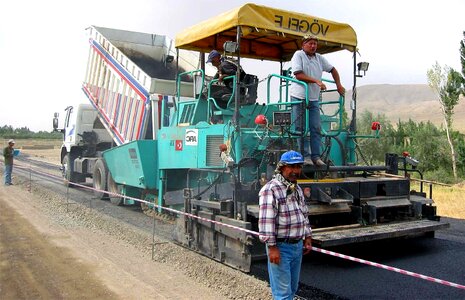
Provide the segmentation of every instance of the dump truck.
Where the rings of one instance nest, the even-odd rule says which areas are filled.
[[[100,197],[109,196],[113,204],[133,206],[135,197],[152,203],[160,213],[167,206],[187,213],[177,216],[173,238],[178,244],[248,273],[253,260],[265,258],[265,247],[249,230],[258,231],[258,191],[273,175],[281,154],[291,149],[299,151],[298,141],[309,137],[308,122],[303,124],[303,130],[296,130],[296,118],[291,112],[292,104],[307,105],[309,100],[292,102],[289,95],[290,84],[294,82],[308,88],[307,84],[293,77],[289,62],[295,51],[300,49],[302,37],[307,34],[316,35],[319,41],[318,53],[325,54],[350,51],[353,55],[353,89],[365,64],[357,61],[357,38],[354,29],[349,25],[309,15],[252,4],[247,4],[191,27],[176,35],[172,49],[162,51],[156,42],[160,36],[91,27],[90,52],[83,90],[95,111],[94,128],[84,127],[75,139],[74,150],[64,146],[61,156],[66,182],[72,182],[91,177]],[[313,230],[313,243],[321,248],[393,238],[423,235],[434,236],[435,231],[448,226],[437,214],[434,202],[422,188],[418,191],[412,190],[409,174],[417,171],[415,159],[388,152],[383,165],[360,165],[356,153],[358,139],[379,138],[380,125],[374,122],[372,135],[357,135],[356,92],[350,100],[350,122],[344,122],[346,111],[344,98],[329,88],[320,97],[322,128],[322,157],[327,167],[305,165],[299,184],[304,190]],[[214,48],[238,65],[248,61],[269,61],[275,64],[277,70],[260,79],[249,69],[244,79],[239,81],[241,68],[231,78],[234,88],[218,97],[219,82],[209,74],[205,57]],[[65,140],[70,130],[65,129]],[[220,223],[234,226],[225,228]]]
[[[167,106],[174,104],[170,99],[177,93],[181,96],[193,96],[193,82],[183,82],[178,91],[176,90],[175,75],[178,70],[198,68],[199,64],[198,54],[186,51],[177,56],[172,40],[166,36],[93,26],[88,29],[90,48],[85,78],[81,89],[89,100],[89,104],[80,104],[76,107],[66,106],[63,127],[60,131],[64,134],[60,155],[62,175],[66,184],[84,183],[90,177],[96,190],[107,190],[108,180],[112,181],[102,154],[106,150],[136,140],[155,139],[159,126],[169,117],[160,115],[161,102],[165,102]],[[56,131],[59,126],[59,114],[55,113],[52,125]],[[105,193],[96,191],[95,196],[102,199],[109,196]]]

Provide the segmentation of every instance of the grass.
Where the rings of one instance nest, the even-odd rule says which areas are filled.
[[[44,146],[48,148],[60,148],[63,142],[61,139],[15,139],[15,148],[20,149],[24,147],[27,148],[31,148],[38,147],[36,148],[44,147]],[[0,141],[5,148],[8,144],[8,139],[0,139]]]
[[[21,150],[20,154],[28,154],[33,158],[40,161],[51,162],[51,163],[60,164],[60,151],[62,143],[62,140],[52,139],[15,139],[15,148]],[[2,148],[6,147],[8,140],[3,138],[3,141],[0,138],[0,143],[3,142]]]
[[[461,219],[465,219],[465,182],[450,187],[435,185],[433,187],[432,197],[437,207],[437,211],[438,215],[446,217]],[[429,186],[425,184],[424,188],[429,196]],[[419,191],[419,187],[415,186],[412,188],[417,188]]]

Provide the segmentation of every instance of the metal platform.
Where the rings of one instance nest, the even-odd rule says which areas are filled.
[[[381,224],[370,226],[364,226],[353,228],[349,228],[339,229],[335,227],[331,230],[322,229],[322,231],[315,230],[312,241],[321,247],[328,247],[354,243],[365,242],[384,239],[418,235],[423,233],[433,232],[440,229],[448,228],[451,224],[443,222],[427,220],[419,220],[415,221],[407,221],[389,224]]]

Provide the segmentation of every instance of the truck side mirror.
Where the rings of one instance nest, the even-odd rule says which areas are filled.
[[[58,119],[59,113],[55,112],[54,114],[53,123],[53,131],[58,131]]]

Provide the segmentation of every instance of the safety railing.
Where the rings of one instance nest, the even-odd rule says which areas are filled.
[[[174,106],[175,104],[176,117],[176,121],[179,125],[180,116],[179,114],[181,113],[179,107],[178,107],[181,100],[181,78],[184,76],[188,76],[192,78],[197,78],[200,73],[201,81],[201,85],[202,89],[203,89],[205,81],[205,74],[203,70],[199,69],[196,70],[183,72],[178,74],[176,82],[176,100]],[[200,90],[194,101],[195,101],[195,106],[193,110],[191,111],[195,112],[197,108],[198,102],[200,99],[202,95],[202,90]],[[161,113],[164,117],[165,109],[165,103],[163,103],[162,108],[162,113]],[[194,115],[193,112],[192,114],[189,119],[190,119],[189,122],[192,123]],[[196,83],[194,79],[194,89],[196,89]],[[177,101],[178,105],[177,107],[176,103]]]
[[[266,115],[269,111],[269,110],[275,108],[273,107],[278,107],[278,110],[283,110],[280,108],[284,105],[287,111],[293,105],[302,103],[302,101],[291,101],[288,93],[286,88],[286,97],[283,99],[281,94],[282,86],[289,86],[289,82],[294,82],[303,85],[305,89],[305,94],[308,95],[308,87],[307,83],[298,80],[294,78],[276,74],[269,74],[267,81],[267,105],[264,114]],[[281,84],[280,85],[280,94],[279,98],[277,102],[272,103],[270,98],[271,96],[271,80],[274,78],[279,79]],[[308,112],[309,111],[305,110],[305,119],[306,121],[303,132],[302,131],[298,132],[296,130],[290,131],[294,134],[303,135],[305,136],[308,132],[307,130],[308,126]],[[306,98],[304,103],[308,103],[308,98]]]
[[[289,77],[275,74],[271,74],[268,78],[267,85],[267,106],[271,107],[283,105],[283,101],[287,105],[299,104],[303,101],[289,101],[290,96],[289,96],[287,88],[290,82],[294,82],[302,85],[305,89],[305,94],[308,95],[308,83]],[[328,132],[322,128],[322,136],[338,136],[341,132],[343,128],[344,97],[339,95],[339,99],[335,101],[322,101],[321,96],[320,97],[320,106],[336,104],[339,106],[332,115],[328,115],[328,117],[333,117],[338,116],[338,129],[334,131]],[[278,102],[272,104],[270,98],[271,94],[271,85],[270,83],[273,78],[276,78],[285,83],[280,85],[280,96]],[[309,111],[305,110],[305,121],[303,133],[305,136],[308,132],[309,124],[309,117],[308,112]],[[287,87],[286,88],[286,96],[283,100],[281,95],[283,86]],[[303,103],[306,108],[309,103],[308,97],[307,96]],[[322,79],[322,81],[333,83],[336,82],[326,79]],[[326,92],[333,92],[338,90],[329,90]]]
[[[212,114],[212,110],[210,104],[211,103],[212,103],[215,109],[222,111],[226,109],[220,107],[212,96],[211,94],[212,86],[214,85],[218,85],[219,81],[219,79],[214,79],[209,82],[208,87],[207,100],[208,98],[208,112]],[[230,105],[234,102],[235,98],[236,88],[236,82],[237,80],[235,75],[230,75],[232,76],[227,76],[223,78],[223,82],[225,80],[232,79],[233,81],[233,87],[232,92],[227,102],[226,108],[230,107]]]
[[[322,127],[321,132],[322,136],[333,137],[338,136],[342,132],[343,128],[343,121],[344,105],[345,101],[344,100],[344,96],[340,95],[339,96],[338,100],[323,101],[323,94],[328,93],[334,92],[338,92],[337,89],[328,89],[330,90],[321,91],[319,98],[320,108],[323,112],[323,107],[331,105],[337,105],[336,110],[331,114],[324,114],[328,117],[337,117],[337,121],[338,125],[336,130],[332,130],[329,132]],[[326,79],[322,79],[321,81],[335,84],[335,81]]]

